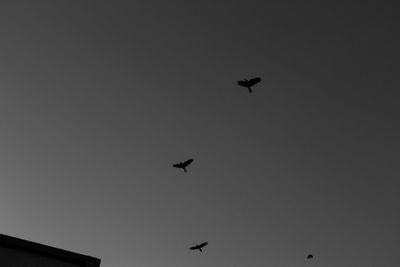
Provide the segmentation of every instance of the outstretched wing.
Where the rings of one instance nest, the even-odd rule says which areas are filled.
[[[193,162],[193,159],[190,159],[186,160],[184,163],[183,161],[182,167],[186,167]]]
[[[249,82],[248,80],[249,86],[253,86],[261,81],[261,78],[260,77],[256,77],[257,78],[250,79]]]
[[[198,245],[199,248],[202,248],[208,244],[208,242],[204,242],[204,243]]]
[[[190,250],[194,250],[199,249],[199,245],[194,246],[190,247]]]
[[[238,85],[245,87],[249,86],[248,85],[246,81],[238,81]]]
[[[178,164],[173,164],[173,167],[180,168],[182,168],[182,164],[180,163],[176,163]]]

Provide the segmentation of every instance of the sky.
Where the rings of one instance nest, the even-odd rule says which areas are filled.
[[[269,266],[274,267],[351,267],[400,266],[400,196],[399,165],[400,137],[399,76],[400,64],[399,7],[389,1],[219,1],[147,0],[125,1],[21,1],[0,2],[0,233],[100,258],[102,267],[205,267]],[[237,80],[261,76],[262,82],[255,86],[252,94],[237,85]],[[186,173],[171,165],[189,158],[195,159]],[[210,242],[203,252],[190,251],[188,247],[206,241]],[[309,252],[316,257],[312,260],[305,260]]]

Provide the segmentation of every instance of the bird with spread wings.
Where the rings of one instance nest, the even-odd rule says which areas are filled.
[[[245,80],[238,81],[238,85],[240,85],[240,86],[248,88],[249,92],[252,93],[251,87],[255,85],[260,82],[261,82],[261,78],[259,77],[255,77],[257,78],[253,78],[249,80],[245,79]]]
[[[193,161],[193,159],[189,159],[183,162],[180,162],[176,164],[173,164],[173,167],[180,168],[184,170],[186,172],[187,172],[186,167],[190,165]]]
[[[208,243],[209,242],[206,242],[190,247],[190,250],[200,250],[198,251],[202,252],[202,248],[204,248]]]

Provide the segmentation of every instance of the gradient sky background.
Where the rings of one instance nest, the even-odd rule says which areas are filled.
[[[0,1],[0,191],[1,233],[101,258],[103,267],[192,267],[296,266],[353,267],[400,266],[400,197],[399,166],[400,136],[399,77],[400,63],[399,8],[386,1],[210,1],[148,1]],[[252,94],[236,85],[237,80],[256,76],[264,78]],[[172,163],[194,157],[188,173],[172,168]],[[202,241],[210,241],[203,254],[190,251],[188,247]],[[316,255],[313,261],[304,260],[308,252]]]

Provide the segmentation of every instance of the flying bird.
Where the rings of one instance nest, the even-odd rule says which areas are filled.
[[[257,84],[257,83],[261,82],[261,78],[259,77],[255,77],[257,78],[253,78],[249,80],[246,79],[241,81],[238,81],[238,85],[248,88],[249,92],[252,93],[251,87]]]
[[[202,248],[206,246],[208,243],[209,242],[205,242],[200,244],[199,244],[189,248],[191,249],[189,250],[197,250],[197,249],[201,252],[202,252]]]
[[[313,259],[314,257],[312,254],[308,254],[307,259]]]
[[[192,163],[193,161],[193,159],[189,159],[183,162],[180,162],[176,164],[173,164],[173,167],[180,168],[184,170],[186,172],[187,172],[186,167]]]

